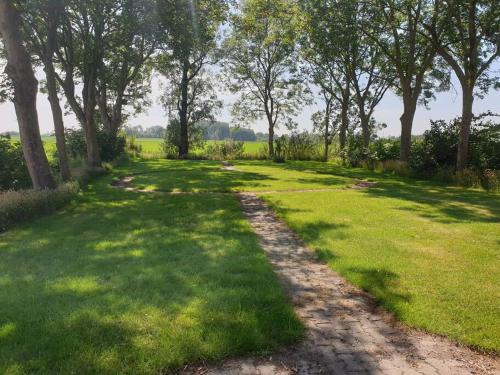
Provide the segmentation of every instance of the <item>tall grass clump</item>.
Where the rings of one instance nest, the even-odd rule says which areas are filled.
[[[15,191],[12,190],[0,192],[0,232],[4,231],[11,227],[15,224],[20,222],[25,221],[44,215],[52,213],[65,206],[75,197],[79,190],[79,186],[78,182],[74,181],[61,185],[55,190],[43,190],[27,189]]]

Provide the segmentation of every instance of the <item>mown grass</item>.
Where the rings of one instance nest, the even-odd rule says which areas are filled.
[[[170,192],[207,192],[262,191],[337,188],[341,188],[351,185],[355,180],[350,176],[336,176],[307,169],[299,170],[284,168],[278,164],[267,161],[243,161],[235,162],[236,171],[228,172],[221,170],[221,162],[211,161],[184,161],[162,160],[147,160],[126,166],[124,170],[117,170],[123,175],[131,171],[135,176],[132,185],[137,188],[148,190],[156,190]],[[316,168],[322,167],[322,163],[311,162],[307,164]]]
[[[137,173],[149,172],[145,175],[137,175],[134,183],[138,187],[171,191],[259,191],[285,221],[334,269],[350,281],[373,294],[381,304],[408,325],[447,336],[454,340],[482,350],[500,351],[500,236],[500,196],[480,190],[446,186],[438,183],[400,178],[359,169],[350,169],[331,164],[311,162],[291,162],[282,165],[263,161],[235,162],[237,171],[223,172],[216,162],[168,161],[150,161],[134,165]],[[377,181],[377,186],[364,190],[355,190],[351,188],[358,180]],[[326,192],[294,193],[286,190],[335,189]],[[281,194],[267,194],[269,190],[281,191]]]
[[[336,192],[268,194],[264,197],[285,221],[335,270],[352,282],[374,295],[383,307],[393,312],[402,321],[411,326],[442,335],[475,348],[488,351],[500,351],[500,231],[500,196],[482,191],[449,187],[422,181],[375,177],[367,173],[373,179],[378,180],[378,186],[365,190],[342,189]],[[341,175],[359,175],[359,171],[338,170]]]
[[[297,339],[302,334],[302,327],[283,295],[275,277],[248,224],[242,216],[238,202],[233,197],[208,195],[163,197],[126,192],[109,187],[112,177],[104,177],[89,187],[71,207],[54,215],[18,227],[0,235],[0,374],[156,374],[171,371],[189,362],[201,360],[217,360],[229,356],[253,353],[262,354]]]
[[[148,157],[155,157],[159,158],[163,157],[162,147],[163,141],[162,139],[154,138],[137,138],[136,143],[142,147],[142,152],[143,156]],[[252,156],[257,156],[261,150],[266,144],[266,142],[244,142],[244,153],[247,157]],[[204,148],[193,150],[193,154],[201,157],[203,154]],[[214,141],[210,140],[206,141],[205,145],[219,143],[222,141]]]

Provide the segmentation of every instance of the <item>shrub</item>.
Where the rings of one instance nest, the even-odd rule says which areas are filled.
[[[31,180],[29,174],[24,158],[22,148],[19,142],[14,142],[5,137],[0,137],[0,190],[4,190],[28,188],[32,186]]]
[[[0,232],[5,230],[19,222],[28,220],[36,217],[54,212],[69,203],[79,190],[79,184],[76,182],[71,182],[60,186],[55,190],[36,190],[32,189],[15,191],[0,192]]]
[[[127,136],[126,139],[126,144],[125,148],[127,154],[133,157],[140,157],[142,153],[142,147],[140,144],[136,143],[136,138],[133,136]]]
[[[97,131],[97,141],[102,161],[108,162],[118,158],[125,153],[126,139],[124,135],[110,135],[101,130]],[[87,154],[85,135],[83,129],[66,129],[66,138],[67,148],[69,153],[73,159],[86,158]]]
[[[162,146],[164,154],[167,159],[176,159],[179,157],[180,141],[180,123],[178,119],[171,119],[166,129],[165,134],[164,141]],[[204,135],[204,129],[196,124],[190,124],[188,131],[188,141],[190,149],[199,149],[203,148],[205,144]]]
[[[398,160],[400,156],[400,139],[392,139],[383,138],[372,141],[369,148],[371,157],[379,161]]]
[[[204,155],[207,159],[218,160],[233,160],[242,159],[244,155],[244,141],[226,140],[227,141],[217,142],[210,144],[205,148]]]

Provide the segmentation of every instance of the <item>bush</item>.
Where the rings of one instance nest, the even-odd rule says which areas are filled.
[[[136,143],[136,138],[133,136],[127,136],[126,139],[126,144],[125,148],[127,154],[133,157],[140,157],[142,153],[142,147],[140,144]]]
[[[166,129],[164,141],[162,146],[164,154],[167,159],[176,159],[179,157],[180,141],[180,123],[178,119],[171,119]],[[205,143],[204,136],[204,129],[196,124],[191,124],[188,129],[188,141],[190,149],[202,149]]]
[[[398,160],[400,156],[400,150],[401,144],[399,139],[392,139],[383,138],[372,141],[369,148],[371,157],[378,161]]]
[[[14,142],[5,137],[0,137],[0,190],[22,189],[31,187],[32,183],[30,177],[24,158],[22,148],[19,142]]]
[[[126,139],[124,135],[109,135],[100,129],[97,133],[97,140],[101,158],[105,162],[113,161],[121,156],[125,153]],[[87,154],[86,141],[84,132],[81,128],[77,130],[73,129],[66,129],[66,138],[67,148],[69,153],[73,159],[86,158]]]
[[[0,192],[0,232],[4,231],[18,222],[25,221],[36,217],[54,212],[69,203],[79,190],[79,184],[76,182],[71,182],[60,186],[55,190],[33,190],[35,189]]]
[[[290,135],[284,135],[275,139],[274,144],[274,162],[283,162],[286,160],[323,160],[322,149],[322,145],[319,137],[307,132],[303,132],[301,133],[294,133]]]
[[[210,144],[205,148],[204,155],[207,159],[218,160],[233,160],[242,159],[244,155],[244,141],[226,140],[227,141],[217,142]]]

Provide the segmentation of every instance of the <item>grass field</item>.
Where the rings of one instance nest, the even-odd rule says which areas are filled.
[[[22,226],[0,235],[0,374],[155,374],[178,368],[186,363],[203,359],[211,360],[251,353],[264,354],[296,339],[302,334],[302,327],[285,299],[276,279],[247,222],[243,219],[238,202],[232,196],[216,197],[210,195],[159,197],[124,192],[109,187],[111,176],[96,181],[69,209]],[[121,173],[130,173],[142,168],[133,164],[128,171],[122,167]]]
[[[162,144],[164,140],[157,138],[139,138],[135,140],[136,144],[140,145],[142,149],[142,154],[146,157],[159,158],[163,157]],[[266,142],[245,142],[244,147],[244,153],[248,155],[257,155],[262,148],[266,145]],[[56,150],[56,143],[55,137],[50,137],[44,136],[42,140],[44,144],[44,147],[49,158],[51,158]],[[195,154],[201,154],[203,150],[195,150]],[[219,141],[207,141],[206,144],[211,144]],[[13,137],[13,140],[19,141],[19,137]]]
[[[337,271],[353,283],[372,293],[384,307],[394,312],[398,318],[411,326],[448,336],[457,341],[481,349],[498,351],[500,347],[500,306],[496,301],[500,300],[500,196],[483,191],[446,186],[426,181],[398,178],[358,169],[347,169],[331,164],[311,162],[298,162],[281,165],[263,161],[243,161],[234,163],[238,170],[230,173],[221,171],[218,162],[178,162],[161,160],[142,163],[134,182],[136,187],[154,190],[199,192],[208,191],[251,191],[262,192],[265,198],[291,227]],[[348,188],[361,179],[369,179],[379,184],[373,188],[359,191]],[[292,193],[288,189],[336,189],[330,192]],[[269,190],[282,192],[278,194],[266,194]]]
[[[108,186],[114,177],[135,174],[134,186],[169,191],[203,192],[255,191],[262,195],[285,221],[337,272],[374,295],[380,303],[408,325],[444,335],[464,344],[485,350],[500,351],[500,246],[500,195],[378,174],[359,169],[345,169],[332,164],[305,162],[279,164],[249,161],[235,162],[237,171],[221,171],[219,163],[199,161],[137,160],[117,168],[112,175],[98,180],[69,208],[54,215],[23,225],[0,236],[0,374],[80,373],[85,374],[151,374],[178,368],[186,363],[203,359],[211,360],[247,353],[266,353],[285,343],[298,339],[303,329],[291,310],[247,222],[243,219],[238,203],[232,195],[149,195],[115,190]],[[375,187],[361,191],[349,188],[361,178],[378,182]],[[306,193],[289,190],[327,188],[332,191]]]

